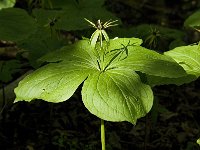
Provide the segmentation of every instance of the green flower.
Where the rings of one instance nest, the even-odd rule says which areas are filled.
[[[89,23],[91,24],[89,25],[93,25],[91,26],[97,29],[92,35],[90,39],[90,42],[93,47],[95,47],[96,44],[99,37],[100,47],[102,47],[102,38],[103,36],[108,44],[109,42],[109,38],[105,30],[103,30],[109,27],[119,25],[117,24],[112,24],[114,23],[118,21],[119,20],[112,21],[110,20],[106,22],[103,24],[100,20],[100,19],[98,20],[96,24],[92,22],[85,18],[84,19]]]

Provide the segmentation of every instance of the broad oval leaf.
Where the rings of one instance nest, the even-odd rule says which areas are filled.
[[[72,95],[78,87],[87,77],[93,70],[97,70],[97,66],[93,60],[93,56],[89,50],[91,51],[89,41],[83,40],[75,44],[64,47],[60,50],[55,51],[42,58],[41,61],[54,62],[47,65],[37,70],[33,73],[28,76],[20,82],[18,87],[15,90],[16,96],[16,101],[24,100],[29,101],[36,99],[41,99],[45,100],[49,102],[60,102],[66,100],[72,96]]]
[[[150,86],[143,84],[140,80],[139,76],[135,72],[128,70],[124,69],[124,70],[113,69],[103,72],[97,72],[90,75],[84,83],[82,90],[82,97],[85,107],[93,114],[105,120],[112,121],[127,121],[135,124],[137,119],[143,116],[148,113],[152,106],[153,100],[153,94],[151,90]]]
[[[0,12],[0,39],[2,40],[15,41],[19,41],[25,39],[29,36],[36,31],[36,23],[34,19],[30,16],[29,16],[25,10],[17,8],[9,8],[5,9],[2,9]]]
[[[126,59],[122,59],[111,64],[108,69],[111,68],[127,68],[132,70],[137,71],[151,75],[163,77],[174,78],[181,77],[187,75],[184,69],[177,63],[171,58],[168,56],[160,54],[152,50],[147,49],[140,46],[127,46],[128,51],[128,55]]]
[[[87,77],[90,73],[91,70],[87,68],[82,67],[78,64],[72,63],[66,63],[62,62],[64,63],[57,63],[49,64],[37,70],[31,74],[27,76],[20,82],[18,86],[15,90],[16,97],[15,102],[24,100],[26,101],[30,101],[36,99],[42,99],[49,102],[53,102],[55,103],[64,101],[70,98],[78,87]]]
[[[184,68],[188,75],[189,74],[194,75],[198,77],[200,76],[200,47],[197,45],[190,45],[188,46],[184,46],[178,47],[174,49],[164,53],[166,55],[171,57]]]

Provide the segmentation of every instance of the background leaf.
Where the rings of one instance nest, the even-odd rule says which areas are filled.
[[[199,18],[200,14],[200,10],[197,11],[191,15],[185,20],[184,25],[184,26],[189,27],[199,27],[200,26],[200,22]]]
[[[17,8],[6,8],[8,9],[4,9],[0,10],[0,39],[3,40],[14,41],[18,41],[22,40],[26,38],[36,31],[36,23],[34,19],[30,16],[29,16],[25,10]]]
[[[64,11],[62,10],[56,10],[42,9],[36,8],[34,9],[33,9],[32,13],[33,15],[36,19],[38,24],[44,27],[44,26],[48,27],[48,24],[52,21],[50,20],[57,19],[57,21],[61,21],[59,20],[62,15],[63,12],[64,14]],[[55,26],[57,23],[58,22],[55,22]]]
[[[182,39],[184,37],[185,33],[179,30],[174,29],[161,26],[157,25],[150,24],[152,25],[147,24],[143,24],[132,28],[132,29],[134,32],[134,36],[140,38],[145,38],[149,36],[153,31],[155,31],[153,32],[158,31],[162,38],[163,37],[167,39]]]
[[[17,0],[0,0],[0,9],[4,8],[13,7],[15,5],[16,1]]]
[[[105,1],[96,0],[92,1],[80,0],[81,1],[77,2],[74,0],[71,1],[52,1],[52,5],[58,10],[51,10],[35,9],[33,10],[33,14],[36,18],[40,24],[44,24],[48,23],[48,20],[54,17],[55,17],[59,18],[57,23],[56,24],[55,28],[67,31],[76,30],[80,30],[90,28],[89,24],[83,19],[86,18],[95,22],[99,19],[104,22],[109,20],[110,19],[117,20],[115,19],[121,20],[115,16],[110,12],[105,9],[102,5]]]
[[[187,46],[184,46],[178,47],[174,49],[164,53],[164,54],[169,56],[171,57],[178,63],[183,67],[188,74],[194,75],[198,77],[200,76],[200,49],[198,45],[191,45]]]

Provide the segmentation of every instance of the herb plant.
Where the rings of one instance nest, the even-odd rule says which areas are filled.
[[[140,46],[143,40],[136,38],[116,38],[109,40],[108,35],[101,31],[101,27],[96,29],[98,30],[94,32],[90,39],[85,39],[64,47],[59,50],[52,52],[41,58],[40,61],[48,63],[23,79],[15,90],[16,96],[15,102],[22,101],[22,100],[29,101],[36,99],[42,99],[46,101],[55,103],[65,101],[71,97],[81,83],[83,83],[82,92],[82,99],[85,106],[90,112],[100,118],[101,118],[102,134],[102,149],[105,149],[104,123],[103,120],[112,121],[127,121],[133,124],[136,124],[137,119],[146,115],[151,109],[153,102],[153,94],[150,86],[142,82],[138,73],[139,72],[149,75],[165,78],[179,78],[187,75],[184,69],[175,61],[171,57],[164,55],[158,53]],[[102,33],[106,40],[102,42]],[[99,20],[96,25],[103,25]]]

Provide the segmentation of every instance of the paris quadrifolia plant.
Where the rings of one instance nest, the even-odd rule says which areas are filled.
[[[83,84],[81,93],[83,103],[89,112],[101,119],[101,132],[102,150],[105,150],[105,133],[104,120],[115,122],[127,121],[135,125],[138,119],[146,115],[150,110],[153,104],[153,93],[150,85],[160,84],[182,82],[189,77],[192,78],[188,74],[198,73],[190,69],[193,67],[188,67],[188,61],[179,54],[183,54],[185,49],[191,49],[190,53],[191,57],[189,64],[191,65],[194,60],[192,56],[193,51],[197,49],[195,45],[172,50],[164,54],[160,54],[154,51],[145,48],[141,46],[143,40],[136,38],[118,38],[110,39],[105,30],[108,27],[116,26],[117,20],[113,21],[109,20],[103,24],[99,19],[96,24],[86,19],[85,20],[96,30],[89,39],[80,40],[73,44],[67,45],[56,51],[51,52],[37,60],[46,64],[24,78],[15,90],[16,97],[15,102],[24,100],[28,102],[35,99],[41,99],[49,102],[56,103],[69,100],[79,86]],[[141,80],[141,76],[145,77],[145,81]]]
[[[90,39],[90,43],[92,47],[96,47],[98,40],[100,44],[100,49],[103,50],[103,38],[104,36],[107,45],[109,45],[109,37],[106,32],[105,29],[109,27],[119,25],[117,24],[112,24],[114,23],[118,21],[119,20],[112,21],[110,20],[106,22],[103,25],[99,18],[96,24],[85,18],[84,18],[92,27],[96,28],[96,30],[92,35]],[[105,128],[104,121],[105,120],[101,119],[101,136],[102,150],[105,150]],[[99,68],[99,70],[102,70],[101,64],[101,58],[98,51],[97,50],[98,57],[97,61]],[[102,61],[104,61],[104,58],[105,52],[103,52],[103,59]],[[105,69],[107,68],[102,67]]]

